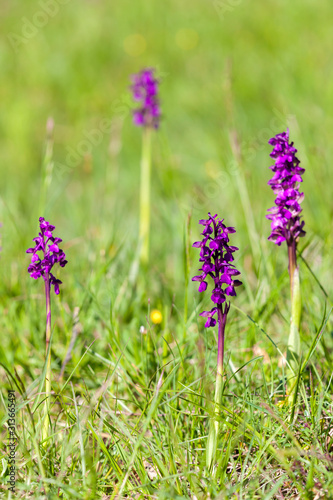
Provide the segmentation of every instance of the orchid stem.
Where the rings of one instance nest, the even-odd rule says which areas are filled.
[[[288,385],[293,385],[294,379],[298,372],[298,366],[300,354],[300,335],[299,331],[300,329],[301,307],[301,296],[299,274],[299,270],[297,266],[296,255],[296,243],[294,240],[292,244],[288,245],[289,266],[291,300],[291,311],[290,332],[288,341],[287,356],[287,360],[291,368],[288,378]]]
[[[51,312],[50,289],[50,285],[49,276],[48,273],[45,282],[46,310],[46,350],[47,362],[45,384],[46,402],[45,413],[42,432],[42,439],[45,445],[45,441],[47,440],[49,427],[50,396],[51,392],[51,351],[50,347],[51,329]]]
[[[222,402],[223,392],[223,380],[224,358],[224,350],[225,328],[229,307],[226,305],[223,313],[222,304],[218,304],[218,345],[217,368],[214,404],[214,416],[210,421],[210,426],[208,438],[206,457],[206,464],[209,471],[213,472],[216,455],[218,436],[220,423],[218,419],[220,412],[220,407]]]
[[[151,172],[151,130],[149,127],[145,127],[143,131],[142,153],[141,166],[141,175],[140,198],[140,221],[139,234],[140,256],[140,263],[147,266],[149,259],[149,245],[150,223],[150,194]]]
[[[289,267],[288,267],[290,279],[290,289],[291,299],[292,301],[293,293],[293,281],[295,268],[297,267],[296,254],[296,242],[293,240],[291,244],[288,244],[288,249]]]

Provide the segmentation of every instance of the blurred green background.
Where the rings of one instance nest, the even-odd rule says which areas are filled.
[[[26,271],[30,260],[25,250],[32,245],[41,215],[57,227],[53,235],[62,238],[69,265],[55,273],[63,282],[59,296],[52,295],[52,324],[55,328],[52,349],[52,385],[57,393],[62,382],[57,379],[78,320],[79,334],[64,374],[67,385],[70,375],[77,394],[98,394],[116,361],[124,377],[116,375],[112,391],[106,399],[111,415],[118,415],[118,399],[143,415],[155,369],[174,372],[172,390],[181,395],[186,384],[200,395],[199,381],[207,382],[207,396],[212,397],[216,358],[216,329],[206,329],[199,312],[211,306],[210,293],[198,294],[196,283],[188,282],[188,311],[186,315],[186,267],[184,261],[187,215],[192,214],[188,245],[199,238],[198,220],[212,212],[237,229],[230,242],[239,247],[236,263],[245,286],[239,287],[227,319],[226,354],[238,368],[259,355],[270,381],[271,398],[280,390],[283,377],[280,353],[285,351],[289,328],[290,306],[286,247],[267,242],[271,226],[264,214],[274,203],[274,195],[267,183],[271,176],[268,139],[288,127],[305,171],[303,212],[306,234],[298,246],[316,278],[299,257],[303,304],[301,335],[303,353],[307,353],[333,300],[332,228],[333,92],[332,36],[333,4],[331,0],[265,0],[163,0],[0,0],[0,247],[0,360],[12,374],[15,368],[29,391],[43,371],[45,343],[45,302],[43,282],[31,279]],[[153,136],[151,255],[148,273],[140,269],[137,287],[130,277],[138,239],[140,163],[142,131],[133,125],[131,115],[130,75],[146,67],[155,67],[160,81],[161,127]],[[333,354],[332,319],[316,348],[314,365],[320,391],[327,374],[332,372]],[[260,364],[255,361],[240,372],[244,387],[231,380],[232,406],[234,389],[252,400],[252,394],[243,392],[248,386],[259,399],[265,390]],[[65,427],[59,427],[57,452],[52,449],[50,464],[62,461],[63,479],[83,494],[80,463],[74,477],[67,464]],[[181,397],[174,424],[183,444],[192,442],[198,420],[186,415],[187,403]],[[265,413],[260,434],[267,437],[252,471],[272,461],[262,456],[276,434]],[[47,143],[49,148],[54,139],[52,177],[42,174]],[[27,450],[18,463],[24,478],[32,479]],[[158,308],[164,318],[161,324],[148,326],[149,309]],[[199,251],[191,248],[189,278],[198,272]],[[174,427],[165,422],[172,457],[175,449]],[[107,460],[98,473],[102,490],[109,473]],[[66,401],[59,414],[62,426],[71,410]],[[46,141],[46,123],[54,122],[53,137]],[[316,441],[317,433],[304,424],[304,433]],[[41,195],[45,179],[51,180],[43,204]],[[131,422],[124,413],[124,426],[132,435]],[[168,448],[157,433],[157,447]],[[205,437],[206,431],[200,422],[198,436]],[[2,370],[3,387],[11,383]],[[27,413],[22,410],[22,419],[28,427]],[[65,397],[73,398],[69,385]],[[264,328],[281,351],[265,335]],[[242,470],[240,483],[248,478]],[[311,408],[314,396],[311,377]],[[252,439],[246,460],[252,454]],[[253,318],[263,329],[254,327]],[[188,454],[181,463],[188,465]],[[253,412],[244,406],[246,415]],[[108,480],[114,486],[113,475]]]
[[[269,223],[265,218],[266,209],[273,205],[274,196],[267,184],[271,175],[268,139],[288,126],[306,172],[303,185],[305,196],[304,207],[307,235],[301,243],[317,276],[332,290],[326,275],[331,270],[332,220],[332,123],[333,85],[331,55],[333,5],[329,0],[316,3],[308,0],[252,2],[247,0],[165,1],[48,0],[35,1],[1,0],[0,79],[0,142],[2,248],[0,272],[4,296],[23,294],[41,288],[26,274],[28,259],[24,252],[35,235],[39,213],[39,198],[47,119],[54,119],[54,169],[44,214],[57,227],[56,233],[63,238],[70,265],[62,273],[64,296],[66,300],[89,281],[103,263],[109,271],[105,301],[110,293],[117,294],[130,265],[137,237],[141,140],[141,130],[133,126],[131,116],[130,75],[147,66],[156,67],[160,80],[160,94],[163,119],[154,139],[152,193],[152,275],[147,294],[183,296],[183,228],[188,213],[192,210],[192,240],[198,236],[197,220],[212,210],[238,229],[233,241],[241,248],[240,265],[249,289],[255,294],[268,270],[260,262],[270,258],[271,279],[286,270],[286,250],[267,242]],[[113,272],[107,267],[108,259],[115,259]],[[193,254],[193,273],[197,267],[197,256]],[[106,119],[109,128],[106,132],[100,131]],[[190,288],[197,298],[196,286]],[[73,296],[73,306],[79,300]]]

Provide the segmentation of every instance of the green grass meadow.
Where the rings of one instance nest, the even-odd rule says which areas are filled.
[[[313,1],[187,0],[131,0],[0,0],[0,281],[0,498],[67,499],[307,499],[333,499],[333,333],[332,226],[333,95],[332,36],[333,3],[328,0]],[[292,405],[286,403],[284,358],[289,332],[290,306],[287,246],[269,243],[270,223],[265,217],[267,209],[274,205],[274,195],[267,183],[272,176],[269,139],[288,127],[305,171],[303,213],[306,235],[298,244],[302,299],[302,364]],[[199,268],[199,250],[191,247],[201,232],[198,220],[216,213],[237,230],[230,242],[240,248],[235,257],[243,284],[232,299],[226,332],[226,381],[219,415],[220,429],[215,468],[211,473],[206,469],[206,445],[210,418],[213,414],[217,350],[217,327],[205,329],[201,311],[211,307],[209,292],[200,294],[191,279]],[[160,129],[153,133],[150,260],[147,268],[138,267],[139,186],[142,131],[132,123],[130,75],[150,66],[157,69],[162,116]],[[25,252],[37,234],[40,215],[56,226],[55,235],[61,237],[69,264],[55,275],[64,282],[57,297],[52,291],[52,388],[49,439],[42,444],[41,428],[45,402],[45,301],[43,281],[30,279],[27,269],[31,259]],[[16,494],[9,492],[8,445],[8,390],[16,390]],[[154,309],[160,312],[162,322],[155,321]]]

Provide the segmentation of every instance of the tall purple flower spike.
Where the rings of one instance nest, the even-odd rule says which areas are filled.
[[[52,236],[52,233],[56,227],[48,223],[43,217],[39,217],[40,231],[39,235],[32,240],[37,244],[33,248],[29,248],[26,253],[32,253],[31,262],[28,268],[31,277],[37,279],[42,276],[45,282],[49,281],[50,286],[53,285],[55,293],[59,295],[59,286],[62,282],[56,278],[51,272],[54,264],[59,263],[62,268],[67,264],[66,255],[57,245],[63,240]],[[42,252],[42,259],[37,252]]]
[[[133,111],[133,118],[134,124],[138,126],[158,128],[160,117],[160,110],[158,96],[158,80],[154,76],[154,68],[148,68],[143,70],[139,73],[131,76],[132,84],[131,88],[133,93],[134,100],[140,102],[141,106],[137,109]]]
[[[202,233],[203,238],[202,241],[195,242],[192,246],[200,249],[200,257],[199,261],[203,263],[200,269],[201,274],[192,278],[192,281],[199,281],[199,292],[204,292],[207,288],[207,277],[210,276],[214,283],[214,287],[212,291],[211,299],[215,305],[210,311],[204,311],[199,314],[207,319],[205,327],[216,326],[216,320],[214,317],[220,308],[222,314],[222,304],[225,303],[223,315],[228,313],[230,306],[227,302],[227,296],[236,296],[235,288],[243,283],[232,277],[241,274],[231,262],[234,260],[233,253],[239,248],[229,245],[229,234],[237,231],[232,227],[228,227],[223,224],[223,219],[218,219],[216,215],[212,216],[209,212],[208,214],[209,219],[198,222],[205,227]]]
[[[300,204],[304,198],[304,194],[299,192],[299,183],[302,182],[302,174],[306,171],[299,166],[300,162],[296,155],[297,149],[293,146],[293,142],[289,143],[289,128],[287,131],[279,134],[269,140],[269,144],[273,145],[274,148],[270,156],[275,159],[274,165],[270,167],[274,174],[273,178],[268,183],[277,196],[275,200],[276,205],[268,210],[269,214],[265,216],[271,221],[271,234],[268,239],[280,246],[283,241],[286,241],[289,247],[295,243],[298,237],[302,237],[307,233],[303,230],[304,222],[300,220],[300,215],[302,210]]]

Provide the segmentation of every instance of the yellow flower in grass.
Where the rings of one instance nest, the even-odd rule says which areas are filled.
[[[153,309],[150,314],[150,318],[152,322],[152,323],[157,324],[161,324],[163,317],[162,318],[162,313],[157,309]]]

